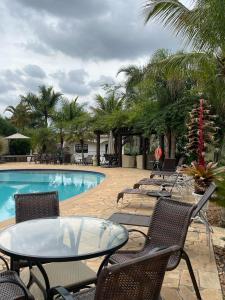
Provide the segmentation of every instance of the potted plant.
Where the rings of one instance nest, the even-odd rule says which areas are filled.
[[[225,169],[224,165],[223,167],[217,167],[217,164],[212,162],[209,163],[204,166],[197,163],[197,162],[193,162],[192,161],[191,166],[185,168],[184,171],[187,175],[192,176],[194,180],[195,193],[198,194],[204,194],[204,193],[212,181],[223,181],[225,177],[221,176],[224,175]]]
[[[122,167],[129,168],[135,168],[136,160],[136,155],[132,153],[128,154],[128,153],[124,154],[122,156]]]

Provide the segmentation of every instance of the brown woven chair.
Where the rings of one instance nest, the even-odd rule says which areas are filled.
[[[16,216],[16,223],[33,219],[51,217],[55,217],[59,216],[59,203],[58,194],[55,190],[51,192],[34,193],[26,194],[15,194]],[[96,273],[87,266],[81,262],[59,263],[45,263],[43,266],[48,275],[49,280],[52,287],[56,285],[65,285],[68,289],[72,290],[81,284],[88,284],[92,283],[96,281]],[[28,285],[29,288],[34,282],[39,286],[45,296],[45,283],[42,275],[38,267],[33,264],[31,269],[31,264],[23,260],[18,262],[13,261],[12,267],[18,271],[21,268],[28,266],[30,267],[30,279]],[[77,273],[73,271],[77,269]]]
[[[52,291],[57,292],[62,295],[63,299],[68,300],[138,300],[160,300],[160,292],[164,277],[167,264],[171,254],[179,250],[178,246],[173,246],[166,249],[157,251],[154,253],[148,254],[126,262],[108,267],[104,267],[100,273],[97,283],[97,287],[84,290],[73,295],[70,295],[64,288],[57,288]]]
[[[24,284],[15,271],[10,271],[8,265],[7,261],[2,257],[0,255],[0,259],[4,261],[7,270],[0,273],[0,299],[5,300],[19,300],[17,299],[24,300],[34,300],[34,298]]]
[[[16,214],[16,223],[39,218],[54,217],[60,216],[59,215],[59,203],[58,194],[55,190],[51,192],[34,193],[22,194],[15,194],[14,196],[15,200]]]
[[[202,299],[201,298],[197,283],[195,277],[189,258],[187,254],[184,250],[184,245],[189,225],[194,211],[196,210],[197,206],[165,198],[161,198],[156,204],[152,217],[147,235],[138,230],[130,230],[133,231],[137,231],[141,233],[146,237],[146,241],[143,248],[139,251],[119,251],[110,257],[110,262],[114,264],[128,261],[131,259],[139,257],[149,253],[157,247],[169,247],[172,245],[179,245],[181,250],[172,255],[169,260],[167,267],[167,270],[172,270],[176,268],[180,262],[181,258],[185,260],[191,277],[196,294],[198,300]]]

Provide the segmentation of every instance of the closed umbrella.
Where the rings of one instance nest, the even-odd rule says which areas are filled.
[[[113,134],[111,130],[109,136],[108,145],[107,154],[115,154],[114,143]]]

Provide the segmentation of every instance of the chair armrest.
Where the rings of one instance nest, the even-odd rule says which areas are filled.
[[[151,237],[147,235],[143,232],[139,230],[135,229],[131,229],[127,231],[130,233],[131,232],[137,232],[141,234],[145,237],[146,241],[147,239],[150,240],[151,238]]]
[[[5,263],[7,270],[9,270],[9,266],[7,261],[4,257],[0,255],[0,259]]]
[[[59,295],[63,298],[61,299],[68,300],[73,300],[77,299],[75,298],[70,294],[68,290],[63,287],[59,286],[57,287],[51,288],[51,293],[52,297],[54,295]]]

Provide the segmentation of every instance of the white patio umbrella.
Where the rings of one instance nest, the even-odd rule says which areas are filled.
[[[4,138],[8,140],[19,139],[30,139],[30,137],[25,136],[19,133],[17,133],[12,135],[11,135],[7,137]]]
[[[114,143],[113,134],[111,130],[109,136],[108,145],[107,154],[115,154]]]

